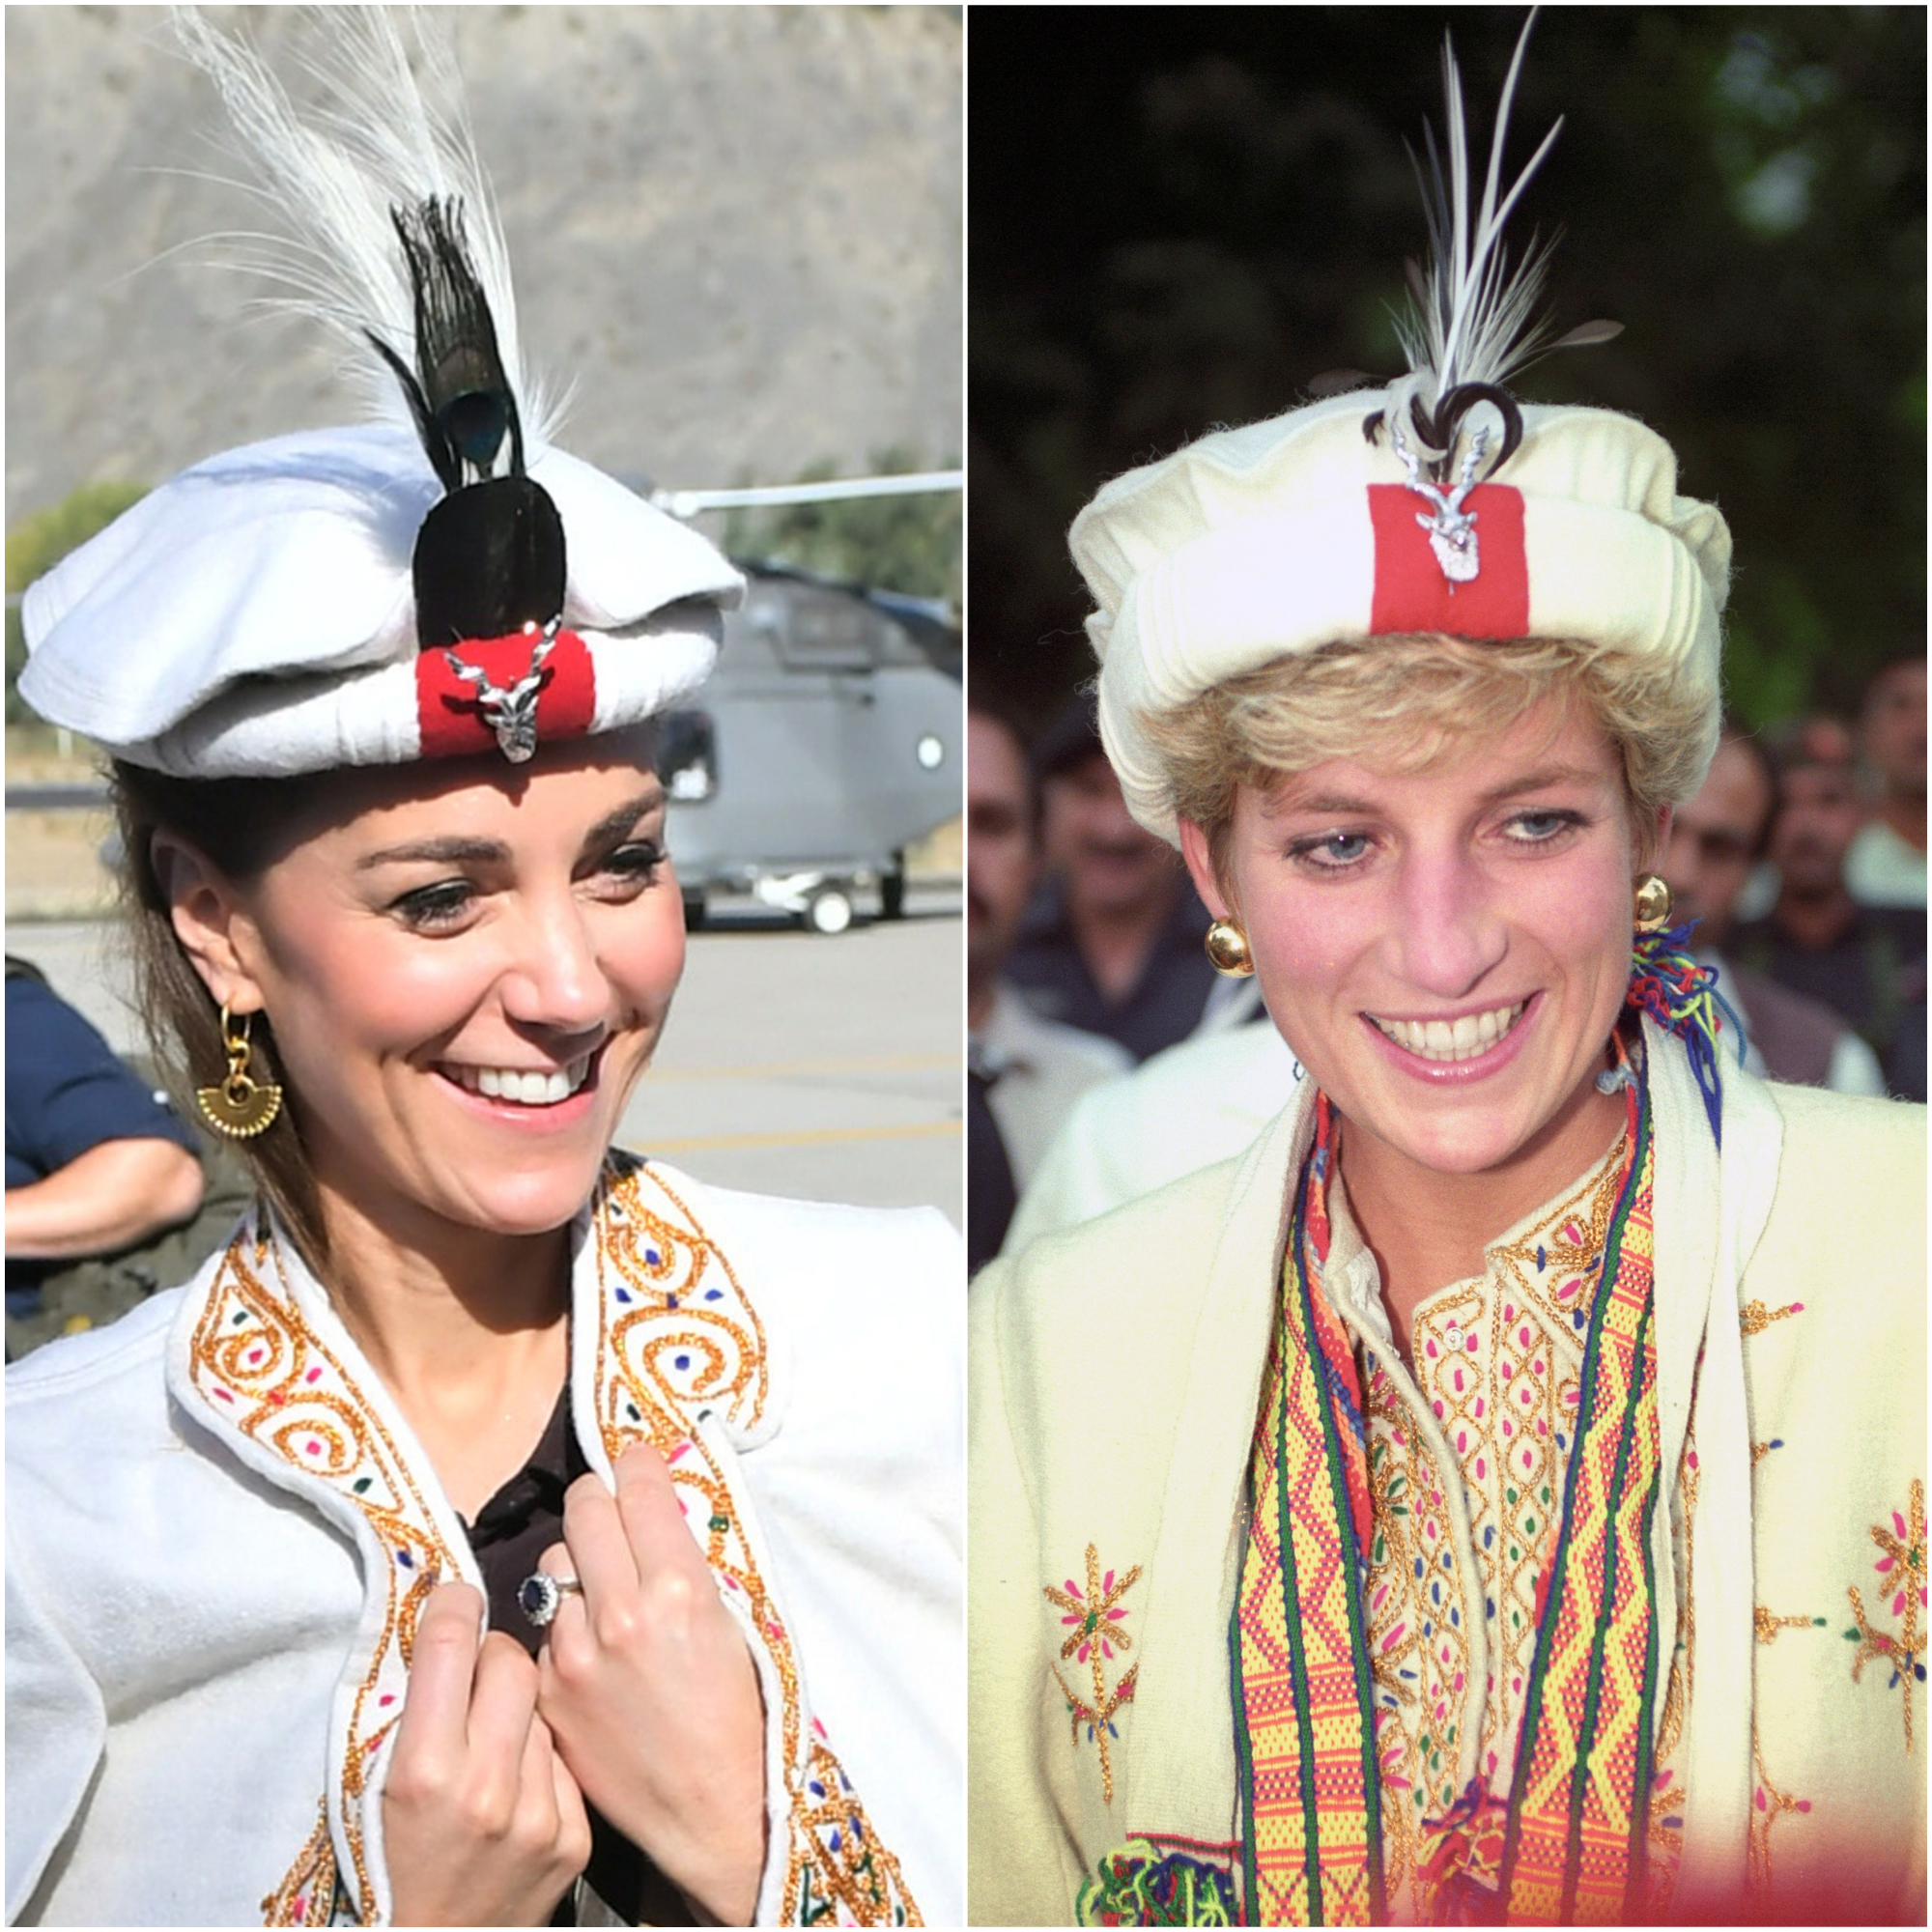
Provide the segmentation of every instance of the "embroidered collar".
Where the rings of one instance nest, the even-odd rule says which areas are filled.
[[[1322,1274],[1322,1289],[1346,1322],[1385,1356],[1394,1350],[1393,1331],[1381,1298],[1379,1269],[1355,1221],[1339,1162],[1326,1195],[1331,1243]],[[1565,1185],[1484,1246],[1486,1271],[1499,1253],[1535,1245],[1540,1237],[1556,1232],[1578,1196],[1593,1193],[1611,1167],[1621,1167],[1627,1151],[1629,1128],[1626,1123],[1609,1149],[1577,1179]],[[1480,1274],[1445,1285],[1419,1303],[1415,1312],[1418,1318],[1437,1301],[1463,1294],[1483,1282]]]
[[[609,1480],[615,1458],[634,1441],[649,1440],[664,1458],[725,1605],[745,1631],[768,1711],[767,1804],[774,1843],[758,1903],[759,1918],[805,1924],[832,1915],[854,1924],[919,1922],[894,1855],[878,1842],[805,1694],[802,1672],[749,1505],[737,1454],[769,1438],[780,1421],[765,1328],[726,1259],[661,1172],[614,1154],[592,1203],[573,1227],[572,1408],[587,1461]],[[431,1590],[441,1580],[482,1581],[463,1527],[400,1412],[354,1345],[323,1290],[271,1218],[248,1223],[186,1295],[170,1340],[169,1390],[184,1408],[251,1468],[346,1530],[362,1558],[368,1602],[334,1697],[320,1822],[280,1886],[263,1901],[266,1923],[386,1920],[391,1903],[382,1842],[381,1796],[419,1617]]]

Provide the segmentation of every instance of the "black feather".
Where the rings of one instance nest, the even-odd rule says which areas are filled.
[[[415,542],[412,568],[418,647],[424,649],[510,635],[531,625],[545,629],[562,611],[565,589],[565,544],[561,521],[549,494],[530,478],[504,476],[467,486],[442,499],[429,512]]]
[[[409,266],[413,293],[417,379],[448,446],[462,465],[465,483],[495,475],[507,440],[509,475],[525,472],[521,422],[501,361],[489,304],[468,253],[460,202],[430,198],[412,210],[392,209],[392,218]]]
[[[461,467],[414,375],[397,354],[369,329],[363,333],[395,375],[406,396],[416,430],[437,474],[446,493],[462,488]]]
[[[430,198],[410,209],[390,210],[408,266],[414,299],[415,370],[373,333],[370,339],[403,388],[418,437],[446,494],[425,519],[415,540],[412,567],[418,647],[428,649],[551,625],[562,612],[567,579],[564,532],[556,507],[543,488],[526,475],[520,414],[502,363],[489,303],[467,250],[460,201]]]

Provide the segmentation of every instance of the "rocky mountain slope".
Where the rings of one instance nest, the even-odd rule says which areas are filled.
[[[577,383],[560,443],[621,475],[685,486],[784,480],[822,458],[855,472],[889,446],[936,464],[961,452],[961,28],[957,9],[921,7],[631,7],[535,5],[445,8],[483,156],[495,182],[516,269],[526,356]],[[32,7],[6,11],[7,514],[9,525],[97,477],[151,480],[234,442],[355,415],[334,345],[298,321],[242,313],[259,289],[181,245],[261,220],[246,196],[206,178],[235,171],[212,144],[222,118],[210,87],[174,52],[164,11],[146,7]],[[302,36],[327,30],[327,10],[215,8],[216,23],[247,31],[300,98]]]

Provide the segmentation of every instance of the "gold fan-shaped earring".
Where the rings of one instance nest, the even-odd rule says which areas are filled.
[[[1242,978],[1251,976],[1255,969],[1247,937],[1241,926],[1232,920],[1217,919],[1210,924],[1204,941],[1205,950],[1216,971],[1228,977]]]
[[[255,1081],[248,1070],[251,1056],[249,1015],[234,1015],[224,1002],[220,1010],[221,1036],[228,1065],[226,1077],[217,1085],[195,1090],[199,1109],[213,1129],[226,1138],[240,1140],[254,1138],[267,1130],[279,1116],[283,1091],[277,1083]]]
[[[1671,895],[1667,883],[1656,873],[1646,873],[1636,882],[1634,904],[1635,926],[1640,933],[1654,933],[1663,930],[1668,924],[1672,908]]]

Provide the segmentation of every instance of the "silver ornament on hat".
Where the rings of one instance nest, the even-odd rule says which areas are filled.
[[[1531,320],[1553,244],[1535,242],[1513,269],[1501,246],[1502,229],[1564,124],[1558,118],[1506,194],[1498,195],[1510,109],[1537,9],[1532,9],[1516,47],[1499,102],[1484,192],[1472,219],[1467,128],[1458,66],[1446,36],[1443,53],[1448,180],[1432,128],[1424,123],[1429,173],[1409,149],[1423,195],[1432,246],[1428,274],[1409,263],[1410,305],[1393,318],[1409,371],[1387,386],[1385,403],[1363,425],[1371,442],[1386,428],[1410,488],[1431,505],[1417,516],[1447,582],[1472,582],[1481,570],[1474,513],[1463,507],[1470,492],[1506,464],[1523,437],[1520,412],[1500,384],[1548,350],[1604,342],[1620,332],[1621,324],[1593,321],[1549,343],[1545,324]],[[1492,411],[1500,421],[1503,440],[1494,463],[1483,469],[1494,425],[1470,419],[1477,410]]]
[[[484,668],[466,663],[452,647],[442,653],[454,675],[477,688],[477,705],[484,720],[496,735],[500,752],[509,763],[526,763],[535,753],[537,743],[537,703],[544,681],[541,668],[554,646],[555,628],[554,622],[534,645],[527,673],[512,687],[494,685]]]
[[[1390,424],[1392,445],[1408,472],[1408,486],[1432,503],[1433,514],[1417,513],[1416,522],[1429,535],[1431,548],[1445,578],[1453,583],[1472,581],[1479,575],[1480,561],[1475,526],[1479,512],[1463,510],[1463,504],[1477,481],[1476,473],[1488,445],[1488,427],[1481,424],[1473,433],[1456,485],[1447,494],[1425,478],[1419,457],[1404,442],[1398,426]]]

